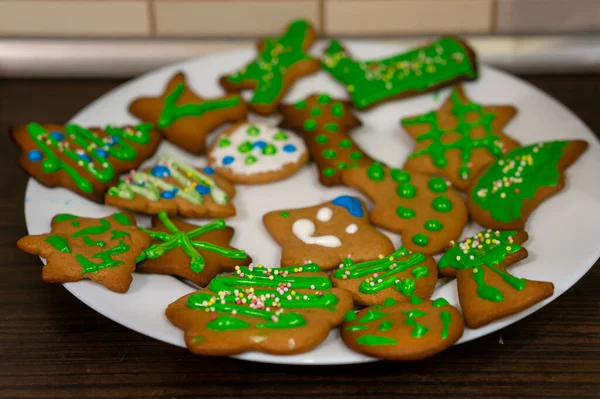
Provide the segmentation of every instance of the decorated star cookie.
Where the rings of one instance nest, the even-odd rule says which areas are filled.
[[[538,205],[548,198],[562,190],[565,186],[564,171],[577,160],[587,147],[587,142],[579,140],[573,141],[555,141],[535,144],[515,149],[509,153],[502,156],[488,167],[480,174],[469,188],[467,204],[471,217],[482,226],[497,229],[512,229],[523,230],[528,217]]]
[[[344,171],[341,176],[344,184],[356,188],[373,200],[375,206],[370,218],[373,224],[402,235],[403,245],[409,250],[426,254],[435,254],[440,252],[453,240],[458,239],[468,220],[467,210],[461,195],[450,186],[449,182],[439,177],[431,177],[398,169],[393,169],[374,162],[370,167],[361,167]]]
[[[343,170],[369,164],[374,161],[350,138],[349,130],[362,124],[350,109],[349,104],[345,101],[333,99],[326,93],[312,95],[293,104],[283,105],[279,108],[283,116],[282,127],[290,128],[299,132],[304,139],[313,159],[319,168],[319,179],[322,184],[329,186],[341,184],[340,172]]]
[[[40,183],[49,187],[64,187],[91,200],[102,202],[105,191],[118,180],[120,174],[130,169],[138,167],[143,161],[154,154],[161,140],[161,135],[148,124],[140,124],[136,126],[93,128],[86,128],[73,124],[63,125],[30,123],[19,126],[12,130],[12,138],[22,151],[19,160],[20,166]]]
[[[305,352],[317,346],[328,336],[331,328],[341,323],[346,312],[353,308],[350,294],[344,290],[333,288],[326,274],[313,264],[273,269],[251,264],[247,267],[238,267],[233,275],[221,275],[211,281],[208,289],[201,290],[181,298],[168,306],[166,315],[170,322],[185,332],[185,340],[190,352],[203,355],[232,355],[247,351],[256,351],[274,354],[291,354]]]
[[[174,275],[185,278],[200,286],[204,286],[221,271],[233,271],[236,265],[249,265],[251,261],[244,250],[237,250],[229,245],[234,233],[233,228],[227,226],[223,219],[216,220],[203,226],[198,226],[176,219],[170,219],[166,211],[162,211],[152,219],[153,228],[149,229],[143,229],[153,240],[151,245],[143,251],[139,258],[136,271],[146,273]]]
[[[316,39],[316,35],[311,25],[305,21],[300,19],[292,22],[287,28],[284,34],[277,38],[264,38],[258,44],[258,54],[256,58],[240,70],[232,74],[224,76],[220,79],[220,83],[224,89],[230,92],[236,92],[247,89],[255,90],[248,107],[254,112],[263,115],[270,115],[275,111],[281,100],[297,79],[315,72],[320,68],[320,61],[307,54],[308,49]]]
[[[356,264],[351,258],[344,259],[339,268],[330,276],[334,286],[345,289],[352,293],[354,302],[360,305],[382,305],[387,298],[391,298],[397,301],[407,301],[411,295],[416,295],[422,298],[430,298],[434,291],[437,281],[437,267],[434,258],[420,253],[413,253],[402,246],[392,254]]]
[[[404,128],[417,142],[415,150],[408,158],[404,166],[407,170],[433,175],[441,175],[451,181],[453,185],[464,192],[480,171],[500,156],[518,147],[519,143],[504,134],[502,129],[517,112],[513,106],[483,106],[468,99],[461,86],[457,85],[439,110],[403,119],[401,123]]]
[[[163,94],[157,97],[144,97],[135,99],[129,106],[129,112],[141,120],[155,124],[164,134],[167,140],[180,147],[194,154],[204,154],[206,137],[215,129],[228,122],[233,122],[246,119],[248,111],[246,105],[239,95],[227,95],[223,97],[207,99],[201,97],[191,90],[184,74],[179,72],[169,81]]]
[[[412,96],[432,91],[465,80],[471,80],[477,78],[477,65],[474,51],[459,39],[452,37],[444,37],[423,47],[382,59],[358,61],[350,57],[348,53],[337,40],[332,41],[323,56],[322,65],[334,78],[345,85],[352,99],[353,104],[358,108],[365,109],[386,101]]]
[[[552,283],[536,281],[518,278],[506,272],[507,267],[527,257],[527,251],[518,243],[527,240],[527,234],[513,231],[499,231],[487,230],[457,243],[448,249],[440,261],[438,266],[441,274],[446,275],[456,274],[459,299],[467,326],[471,328],[478,328],[498,319],[521,311],[553,295],[554,287]]]
[[[370,225],[366,206],[362,201],[354,197],[344,195],[336,198],[332,201],[305,208],[280,210],[270,212],[264,215],[263,221],[269,233],[282,247],[281,265],[286,266],[311,262],[318,264],[324,270],[330,270],[340,265],[345,258],[349,257],[356,262],[362,262],[374,259],[380,255],[393,252],[393,246],[388,237]]]
[[[459,311],[442,298],[434,300],[421,300],[416,295],[412,295],[409,302],[398,303],[391,298],[386,299],[382,306],[378,305],[363,309],[357,313],[350,311],[346,314],[344,322],[340,329],[343,343],[354,351],[378,358],[402,361],[410,361],[423,359],[443,351],[453,345],[462,336],[464,329],[464,320]]]
[[[235,193],[235,187],[224,178],[216,174],[213,169],[209,167],[198,169],[165,155],[161,157],[157,165],[141,171],[132,171],[115,186],[110,188],[105,197],[105,204],[153,215],[165,210],[169,215],[178,215],[191,218],[214,217],[225,217],[234,216],[236,212],[231,200]]]
[[[285,178],[293,174],[308,161],[309,156],[303,140],[291,132],[262,123],[241,122],[232,126],[223,132],[215,142],[209,152],[209,163],[217,172],[235,183],[252,184],[266,183]]]
[[[127,291],[132,281],[131,273],[135,270],[136,259],[150,243],[150,237],[136,227],[135,217],[126,213],[116,213],[108,217],[98,219],[80,217],[69,214],[58,214],[53,219],[50,233],[23,237],[17,241],[18,248],[26,252],[45,258],[47,262],[42,271],[42,280],[49,283],[59,283],[74,282],[87,279],[100,283],[112,291],[123,293]]]

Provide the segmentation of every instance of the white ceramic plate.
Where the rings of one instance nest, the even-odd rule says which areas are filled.
[[[507,326],[534,312],[559,296],[580,279],[600,256],[600,247],[597,240],[600,232],[600,187],[597,174],[600,169],[600,145],[589,129],[566,108],[536,88],[508,74],[483,66],[479,80],[465,85],[470,98],[484,104],[514,104],[520,112],[506,128],[506,132],[525,144],[552,139],[586,139],[591,145],[579,161],[568,170],[567,188],[541,206],[532,216],[527,226],[531,238],[527,244],[530,257],[510,269],[516,276],[553,282],[556,288],[553,296],[531,308],[476,330],[467,329],[459,343],[467,342]],[[89,281],[65,284],[66,288],[84,303],[109,318],[131,329],[171,344],[184,347],[183,333],[169,323],[164,315],[165,307],[176,299],[195,290],[174,277],[134,273],[134,280],[127,294],[117,294]],[[237,230],[232,245],[246,250],[258,263],[277,266],[281,250],[262,227],[261,218],[267,211],[289,207],[304,207],[328,200],[345,193],[358,194],[351,189],[343,187],[325,188],[318,183],[316,166],[311,164],[289,179],[264,186],[239,186],[239,193],[234,200],[238,215],[227,222]],[[137,96],[162,94],[165,83],[179,69],[187,73],[192,88],[204,96],[216,96],[222,93],[217,83],[217,78],[253,59],[254,49],[247,48],[188,61],[147,74],[123,85],[98,99],[76,115],[71,121],[85,125],[130,123],[136,120],[126,112],[128,103]],[[358,115],[365,125],[352,132],[353,137],[368,153],[392,166],[401,166],[414,144],[399,126],[399,118],[437,108],[450,92],[446,89],[441,92],[386,104]],[[48,232],[51,219],[55,214],[66,212],[92,217],[103,217],[116,209],[93,203],[62,188],[49,189],[30,179],[26,192],[25,211],[28,230],[32,235]],[[254,361],[295,364],[344,364],[366,362],[374,359],[352,352],[342,344],[338,331],[334,330],[325,342],[311,352],[293,356],[274,356],[257,353],[245,353],[238,358]],[[344,89],[324,72],[301,80],[286,97],[287,102],[296,101],[315,91],[325,91],[337,97],[347,97]],[[348,46],[352,53],[367,58],[389,55],[403,50],[400,46],[349,42]],[[455,281],[439,283],[434,297],[442,296],[459,307]],[[164,141],[157,154],[169,152],[199,166],[205,165],[205,158],[190,156]],[[138,216],[139,224],[149,226],[149,217]],[[470,225],[464,235],[477,231],[478,226]],[[390,235],[396,245],[400,243],[399,237]]]

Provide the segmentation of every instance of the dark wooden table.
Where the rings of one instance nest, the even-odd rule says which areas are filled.
[[[27,176],[16,166],[17,150],[6,135],[9,126],[34,120],[64,122],[82,107],[122,82],[114,80],[0,80],[0,163],[1,173],[0,223],[0,398],[174,398],[221,397],[225,398],[310,397],[362,398],[366,396],[419,398],[423,397],[464,398],[480,397],[545,398],[580,398],[600,397],[600,270],[597,264],[578,283],[550,305],[514,325],[469,343],[455,347],[433,358],[415,363],[397,363],[381,362],[361,365],[326,367],[308,367],[259,364],[224,358],[197,357],[180,348],[168,345],[132,331],[98,314],[80,302],[59,285],[47,285],[40,281],[41,262],[35,257],[19,252],[14,245],[17,239],[26,234],[23,212],[23,199]],[[595,131],[600,133],[600,75],[581,76],[523,76],[529,81],[567,105]]]

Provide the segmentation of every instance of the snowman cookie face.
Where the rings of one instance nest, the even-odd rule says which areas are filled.
[[[241,122],[232,126],[219,136],[209,152],[209,164],[220,174],[226,177],[232,182],[246,184],[258,184],[271,182],[285,178],[293,174],[308,161],[308,154],[304,141],[292,132],[262,123]]]
[[[348,257],[359,262],[375,259],[393,251],[393,246],[389,238],[375,228],[370,224],[366,206],[361,200],[350,196],[340,196],[331,201],[310,207],[295,209],[279,210],[268,213],[263,217],[263,221],[270,234],[282,247],[281,266],[301,264],[305,262],[312,262],[318,264],[324,270],[330,270],[339,266],[343,259]]]

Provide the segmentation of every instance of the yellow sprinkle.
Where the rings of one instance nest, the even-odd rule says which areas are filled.
[[[489,240],[488,238],[485,242],[486,244],[490,244],[491,242],[490,238]]]
[[[506,246],[506,250],[509,251],[511,250],[511,247],[510,246]]]

